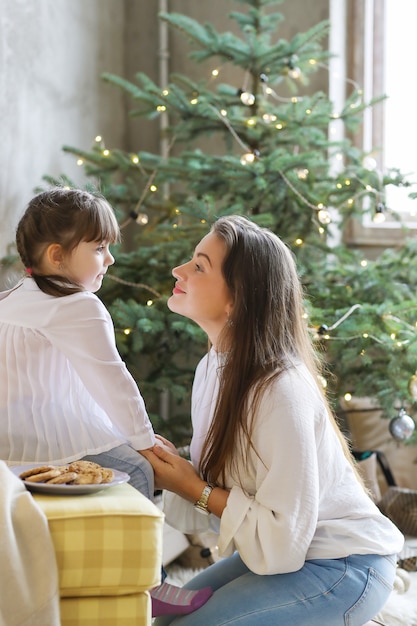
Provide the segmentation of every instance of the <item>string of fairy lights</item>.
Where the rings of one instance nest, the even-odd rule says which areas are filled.
[[[336,189],[349,189],[354,176],[360,188],[345,201],[348,207],[372,195],[376,198],[373,222],[378,223],[384,222],[386,208],[384,202],[383,194],[380,190],[360,179],[355,173],[341,182],[336,182]],[[240,161],[242,165],[250,167],[252,163],[263,158],[258,150],[251,149],[242,139],[230,121],[226,109],[219,109],[211,103],[206,103],[209,108],[225,126],[242,151]],[[321,203],[314,204],[304,195],[282,170],[278,168],[277,173],[300,202],[313,211],[317,218],[319,234],[324,234],[324,226],[332,223],[331,211]],[[142,208],[149,193],[154,193],[159,190],[155,182],[158,170],[154,170],[148,177],[141,195],[135,207],[121,225],[121,229],[125,228],[132,220],[144,227],[150,219]],[[352,339],[352,337],[332,337],[331,333],[349,317],[361,308],[361,304],[354,304],[347,312],[330,326],[323,325],[310,329],[314,338],[327,341]],[[260,74],[261,95],[265,100],[271,99],[281,103],[298,103],[304,101],[302,96],[285,97],[277,93],[270,85],[266,74]],[[250,73],[246,72],[241,86],[236,93],[245,107],[253,107],[258,97],[248,89]],[[287,74],[291,79],[296,81],[302,77],[302,71],[298,65],[298,57],[294,54],[288,61]],[[393,437],[401,440],[409,438],[411,425],[404,429],[399,428],[410,418],[404,412],[396,417],[400,420],[396,433],[392,432]],[[286,127],[275,113],[263,112],[261,116],[264,123],[273,125],[278,132]],[[159,298],[161,294],[146,284],[125,281],[108,273],[109,278],[132,287],[148,290],[155,298]],[[167,115],[169,108],[168,100],[170,93],[168,89],[163,89],[160,95],[161,102],[156,105],[156,113]],[[377,162],[371,156],[367,156],[362,164],[366,170],[374,170],[382,188],[382,174],[377,172]],[[359,98],[349,105],[353,108],[358,107],[362,102],[362,91],[357,84],[349,79],[344,79],[354,87]],[[111,151],[106,148],[102,136],[98,134],[95,138],[103,157],[111,157]],[[413,399],[417,401],[417,371],[410,380],[409,391]],[[329,120],[329,134],[333,133],[333,124],[341,121],[341,113],[333,113]],[[306,168],[297,169],[297,177],[301,182],[308,177],[310,171]],[[363,340],[372,340],[378,343],[385,342],[371,333],[362,333]],[[391,333],[390,338],[400,349],[406,345],[406,341],[400,341],[395,333]],[[138,154],[131,154],[132,163],[143,172]],[[221,68],[216,68],[211,71],[210,80],[215,80],[221,75]],[[200,102],[198,94],[194,94],[189,101],[192,107]],[[327,66],[311,58],[308,63],[329,70]],[[343,153],[337,152],[333,156],[336,162],[343,163]],[[256,119],[250,116],[245,119],[248,126],[256,123]],[[302,238],[297,238],[294,243],[299,247],[304,243]],[[352,398],[351,392],[346,392],[344,397],[347,402]],[[84,166],[85,158],[78,158],[77,165]],[[132,328],[126,328],[122,331],[127,335],[132,332]],[[146,306],[152,306],[155,300],[149,299]],[[368,261],[364,259],[359,265],[366,267]],[[305,109],[306,116],[311,114],[311,110]],[[169,151],[175,140],[175,136],[170,143]],[[177,228],[179,223],[174,223],[172,228]],[[366,349],[362,349],[360,355],[364,355]],[[323,386],[327,384],[323,378]]]

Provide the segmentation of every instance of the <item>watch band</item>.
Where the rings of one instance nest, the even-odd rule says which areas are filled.
[[[214,488],[214,486],[208,483],[204,488],[202,492],[198,501],[194,504],[194,508],[199,512],[203,514],[207,515],[209,514],[208,507],[208,499],[211,493]]]

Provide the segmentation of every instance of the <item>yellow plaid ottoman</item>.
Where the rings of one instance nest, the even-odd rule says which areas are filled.
[[[60,585],[61,626],[146,626],[151,624],[151,604],[148,590],[160,583],[161,574],[163,514],[155,505],[128,484],[122,484],[88,495],[61,496],[34,494],[35,500],[46,515],[56,552]]]

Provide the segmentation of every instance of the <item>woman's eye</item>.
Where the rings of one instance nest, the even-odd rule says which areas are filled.
[[[196,262],[195,267],[196,271],[202,271],[202,267],[197,263]]]

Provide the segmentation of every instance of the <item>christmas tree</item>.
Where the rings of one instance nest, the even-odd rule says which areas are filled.
[[[278,36],[283,14],[275,10],[280,0],[236,0],[242,10],[234,10],[233,0],[225,0],[225,10],[238,26],[239,34],[217,32],[211,24],[201,24],[185,15],[171,13],[159,16],[190,41],[190,57],[204,69],[198,82],[183,75],[172,75],[168,84],[158,85],[141,72],[133,83],[115,75],[104,75],[103,79],[124,90],[132,100],[131,115],[151,120],[163,115],[166,154],[155,154],[138,149],[134,154],[106,145],[98,136],[90,152],[67,146],[63,148],[80,160],[92,188],[99,188],[117,210],[125,242],[100,294],[114,318],[119,349],[140,386],[156,429],[182,444],[189,436],[188,405],[194,366],[207,348],[205,336],[192,322],[170,313],[165,305],[174,285],[170,270],[190,256],[195,245],[219,215],[242,214],[275,231],[294,252],[306,291],[306,321],[327,363],[329,374],[326,383],[337,410],[339,399],[347,393],[376,397],[386,417],[394,417],[403,406],[411,415],[417,406],[414,374],[417,361],[416,328],[417,244],[411,240],[400,250],[388,250],[374,262],[341,244],[331,245],[335,231],[342,232],[348,221],[367,212],[378,218],[388,210],[384,203],[386,185],[408,185],[400,171],[377,172],[371,154],[365,154],[349,139],[362,123],[364,110],[375,105],[377,101],[364,102],[360,86],[353,87],[342,109],[336,111],[326,92],[307,93],[311,74],[328,67],[329,55],[323,46],[330,24],[323,22],[287,41]],[[331,132],[333,124],[344,125],[344,139],[334,142]],[[225,67],[233,67],[234,84],[221,82]],[[45,176],[47,183],[74,184],[63,176],[59,181]],[[217,139],[213,148],[206,138]]]

